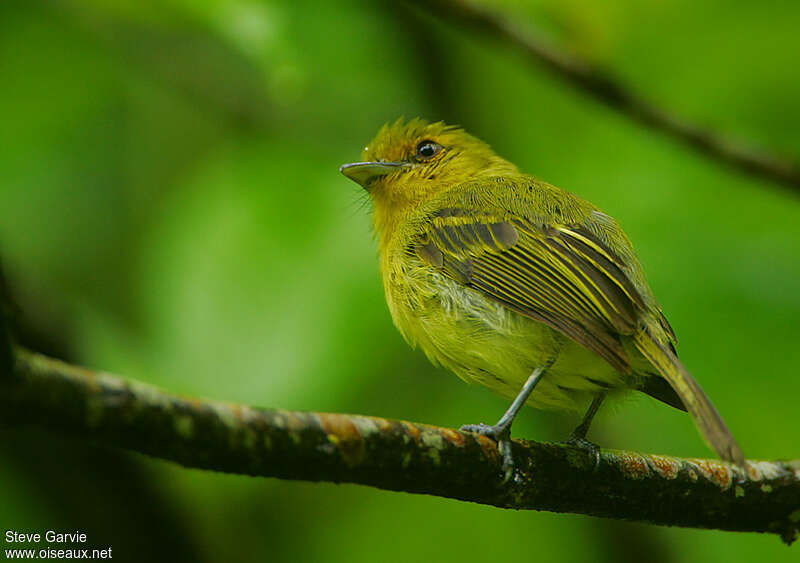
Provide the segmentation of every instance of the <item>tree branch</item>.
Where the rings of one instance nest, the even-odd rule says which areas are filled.
[[[478,6],[467,0],[407,0],[451,23],[467,25],[495,38],[521,53],[532,62],[542,64],[575,88],[648,127],[664,133],[725,164],[751,174],[783,185],[800,192],[800,164],[699,127],[653,105],[607,73],[595,68],[571,54],[558,50],[529,29],[523,29],[499,14]]]
[[[0,379],[0,419],[12,424],[32,423],[196,468],[286,479],[356,483],[391,490],[429,494],[507,508],[568,512],[678,526],[777,533],[788,543],[796,539],[800,525],[800,462],[748,462],[746,470],[718,461],[676,458],[610,450],[590,451],[561,444],[514,442],[514,454],[519,470],[511,481],[504,483],[496,444],[489,438],[421,424],[355,415],[293,412],[190,399],[164,393],[151,386],[74,366],[23,350],[17,350],[12,376]]]

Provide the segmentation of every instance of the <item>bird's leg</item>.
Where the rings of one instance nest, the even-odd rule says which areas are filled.
[[[593,443],[585,438],[587,434],[592,421],[606,396],[606,393],[600,393],[594,397],[581,422],[573,431],[565,443],[571,445],[575,446],[587,451],[595,457],[596,463],[595,468],[599,463],[600,458],[598,447]]]
[[[494,438],[498,443],[498,448],[502,456],[506,478],[510,477],[514,465],[511,446],[510,429],[515,418],[544,374],[547,366],[539,366],[531,374],[510,406],[500,419],[495,425],[477,424],[472,424],[461,426],[460,431],[479,433]]]
[[[595,396],[585,414],[582,421],[573,431],[567,441],[571,443],[580,442],[585,442],[588,431],[592,421],[596,414],[600,406],[606,397],[606,393],[601,393]]]

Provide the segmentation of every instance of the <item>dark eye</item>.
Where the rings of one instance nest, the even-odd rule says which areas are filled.
[[[422,160],[426,160],[431,158],[437,155],[443,148],[441,145],[433,141],[428,140],[424,140],[419,143],[416,148],[416,157]]]

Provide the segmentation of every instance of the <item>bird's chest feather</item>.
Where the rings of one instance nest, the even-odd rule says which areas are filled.
[[[511,327],[508,311],[500,305],[488,299],[478,292],[452,280],[415,257],[406,257],[402,260],[396,260],[386,264],[382,271],[384,286],[392,317],[399,330],[412,345],[426,346],[425,339],[435,341],[444,336],[438,333],[450,330],[459,341],[478,337],[483,333],[508,333]]]
[[[513,395],[527,376],[547,355],[554,345],[556,336],[547,326],[525,319],[474,289],[465,286],[436,271],[416,257],[405,253],[402,260],[382,260],[382,275],[388,304],[394,322],[407,341],[413,346],[419,346],[434,363],[448,368],[464,379],[481,383],[507,395]]]

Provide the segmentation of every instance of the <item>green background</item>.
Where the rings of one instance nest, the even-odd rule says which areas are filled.
[[[749,458],[800,458],[798,399],[800,395],[800,201],[781,187],[730,170],[597,104],[491,40],[429,19],[399,2],[72,0],[50,2],[3,0],[0,14],[0,252],[24,317],[22,339],[27,345],[69,360],[147,381],[177,393],[270,407],[363,413],[449,426],[494,420],[506,406],[502,399],[432,367],[400,339],[386,310],[378,275],[367,202],[359,187],[336,172],[339,164],[355,160],[380,125],[403,115],[459,123],[525,170],[583,196],[617,218],[634,241],[655,292],[678,335],[680,355],[718,406]],[[790,561],[799,556],[773,536],[660,528],[568,515],[509,511],[437,498],[342,486],[250,478],[192,470],[45,432],[0,427],[0,528],[20,531],[83,530],[91,547],[112,547],[117,560],[270,561],[641,561]],[[610,70],[644,96],[703,125],[795,157],[800,126],[799,4],[790,2],[538,0],[500,3],[518,24],[540,29],[549,39]],[[687,456],[710,456],[687,416],[644,397],[631,396],[602,411],[589,437],[605,446]],[[527,410],[515,426],[516,436],[561,440],[577,421],[573,416]]]

